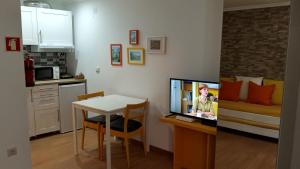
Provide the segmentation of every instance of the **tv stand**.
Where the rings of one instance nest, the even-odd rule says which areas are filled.
[[[167,117],[176,116],[176,114],[172,113],[166,115],[163,117]]]
[[[179,120],[187,122],[194,122],[195,120],[195,119],[188,117],[178,115],[177,114],[176,119]]]
[[[173,116],[171,117],[161,117],[161,122],[170,124],[174,125],[174,135],[173,133],[174,141],[173,139],[174,145],[174,159],[173,163],[174,169],[180,169],[184,168],[191,169],[214,169],[215,160],[215,156],[216,136],[217,131],[216,127],[207,126],[202,124],[198,122],[187,122],[178,120]]]

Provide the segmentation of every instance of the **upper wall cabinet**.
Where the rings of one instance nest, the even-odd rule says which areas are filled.
[[[39,48],[73,48],[73,39],[72,16],[72,12],[59,10],[39,8],[26,7],[22,7],[22,21],[23,43],[25,45],[38,45]],[[31,16],[33,21],[29,21],[29,14],[26,13],[25,9],[31,10],[32,12]],[[30,38],[36,35],[36,39]],[[28,39],[35,39],[31,41]],[[32,30],[32,33],[29,31]]]
[[[22,26],[23,44],[26,45],[38,45],[38,39],[37,28],[37,24],[36,17],[37,19],[36,12],[36,8],[22,6],[21,9],[21,14]]]
[[[49,9],[38,8],[37,11],[37,17],[39,41],[40,47],[66,47],[68,48],[73,47],[73,43],[72,14],[70,11],[65,11]]]

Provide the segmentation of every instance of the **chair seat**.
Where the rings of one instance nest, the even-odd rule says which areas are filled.
[[[124,118],[122,118],[124,117],[120,118],[116,120],[111,123],[111,129],[114,130],[122,132],[124,132]],[[140,128],[142,125],[139,121],[133,120],[128,120],[127,131],[130,132],[134,131]]]
[[[86,119],[86,121],[94,123],[99,123],[103,125],[105,125],[106,121],[106,119],[105,115],[98,115],[100,116],[91,117]],[[110,119],[111,122],[116,120],[120,118],[122,118],[122,116],[118,115],[112,115],[111,114]]]

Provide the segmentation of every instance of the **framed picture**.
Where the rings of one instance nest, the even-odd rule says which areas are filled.
[[[128,48],[127,51],[127,56],[128,64],[144,65],[145,63],[145,61],[144,48]]]
[[[122,66],[122,44],[111,44],[111,65],[116,66]]]
[[[139,30],[130,30],[129,33],[129,43],[132,45],[139,45]]]
[[[146,52],[150,54],[165,54],[166,52],[166,37],[148,37],[147,40],[147,48]]]

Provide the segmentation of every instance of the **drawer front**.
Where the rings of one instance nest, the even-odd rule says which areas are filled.
[[[52,90],[54,91],[50,91],[38,92],[33,93],[33,99],[37,99],[51,97],[58,97],[59,93],[58,95],[58,91]]]
[[[54,96],[56,97],[48,97],[36,99],[33,99],[34,109],[37,110],[41,110],[45,109],[56,108],[58,109],[59,105],[59,101],[58,96]]]
[[[33,91],[34,93],[39,92],[55,91],[58,91],[58,84],[53,84],[55,85],[47,85],[35,86],[33,89]]]

